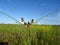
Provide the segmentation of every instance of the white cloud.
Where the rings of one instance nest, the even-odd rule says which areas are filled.
[[[12,0],[8,0],[6,1],[10,1]]]
[[[47,23],[55,24],[59,24],[60,26],[60,12],[56,14],[58,15],[55,17],[45,17],[44,19],[46,23],[49,22]]]
[[[40,6],[45,6],[47,4],[45,3],[41,3]]]
[[[58,16],[60,19],[60,13],[59,11]]]
[[[58,15],[54,17],[45,17],[45,19],[50,20],[59,20],[60,22],[60,12],[56,14]]]

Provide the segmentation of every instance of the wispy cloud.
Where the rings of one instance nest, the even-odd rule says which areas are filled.
[[[60,13],[59,11],[58,16],[60,19]]]
[[[40,3],[39,6],[40,9],[45,9],[45,8],[47,5],[47,3]]]
[[[41,3],[40,6],[45,6],[47,4],[45,3]]]
[[[12,0],[7,0],[9,2]]]
[[[60,26],[60,12],[56,14],[58,15],[54,17],[45,17],[44,19],[46,23],[48,22],[50,24],[59,24]]]
[[[12,0],[8,0],[6,1],[10,1]]]
[[[47,5],[47,3],[40,3],[40,6],[43,7]]]

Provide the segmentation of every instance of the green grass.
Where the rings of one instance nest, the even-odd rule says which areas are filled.
[[[31,24],[30,29],[26,29],[23,25],[18,25],[10,24],[6,25],[8,24],[0,24],[0,42],[3,41],[4,42],[8,42],[8,45],[60,45],[60,26],[58,25],[32,25]]]

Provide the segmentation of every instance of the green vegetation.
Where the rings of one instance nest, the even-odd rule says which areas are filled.
[[[23,25],[11,24],[0,24],[0,42],[3,41],[4,42],[8,42],[8,45],[60,45],[60,26],[58,25],[32,25],[31,24],[30,29],[26,29]]]

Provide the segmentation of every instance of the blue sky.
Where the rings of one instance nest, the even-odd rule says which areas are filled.
[[[51,13],[49,12],[53,11],[57,9],[60,9],[60,0],[0,0],[0,11],[2,11],[8,14],[13,17],[19,21],[20,21],[21,16],[22,17],[26,20],[24,21],[28,21],[32,19],[33,18],[36,20],[48,13]],[[57,13],[52,14],[47,17],[44,18],[37,23],[41,24],[56,24],[60,25],[60,12],[55,12]],[[4,22],[5,23],[15,23],[15,21],[6,16],[4,16],[4,15],[0,13],[0,23]]]

